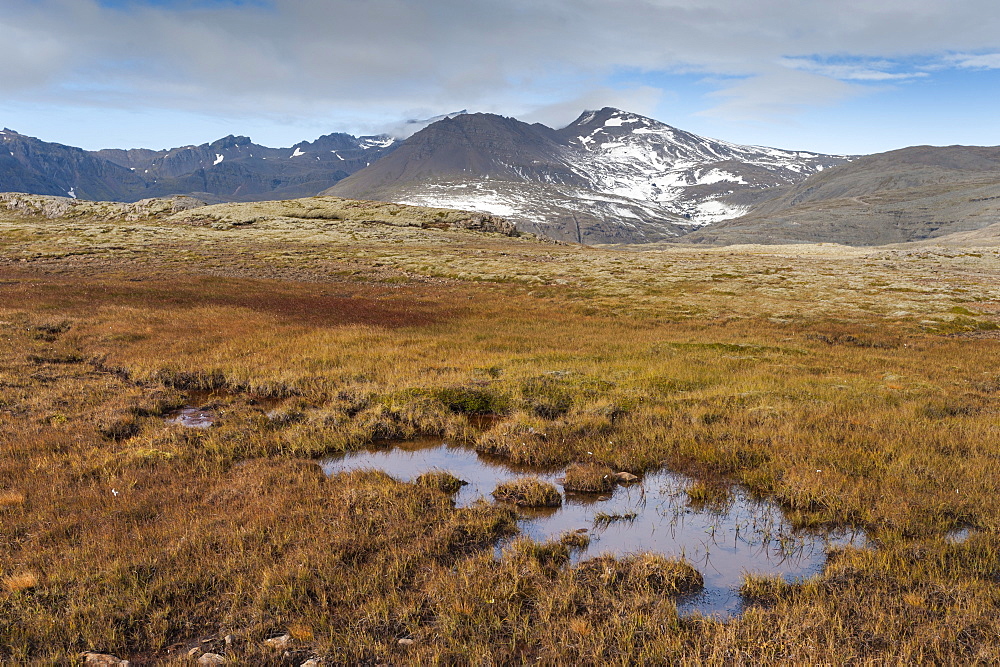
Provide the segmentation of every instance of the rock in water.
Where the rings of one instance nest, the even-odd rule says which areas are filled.
[[[623,484],[630,484],[639,481],[639,477],[633,474],[626,472],[622,471],[615,474],[615,479],[618,483]]]

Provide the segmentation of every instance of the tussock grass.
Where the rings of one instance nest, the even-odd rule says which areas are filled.
[[[2,581],[3,589],[12,594],[34,588],[39,584],[39,577],[34,573],[30,572],[14,574],[3,577]]]
[[[725,485],[717,483],[708,483],[701,481],[696,481],[684,490],[688,500],[688,504],[697,509],[718,509],[722,510],[730,503],[732,496],[730,489]]]
[[[458,492],[467,482],[460,479],[449,472],[436,470],[419,475],[415,480],[416,484],[436,489],[448,494],[452,494]]]
[[[620,559],[609,557],[601,557],[583,561],[572,574],[577,580],[589,586],[598,586],[633,594],[646,591],[657,594],[673,595],[697,591],[704,586],[703,576],[691,565],[685,561],[665,557],[657,554],[643,553]]]
[[[638,517],[638,513],[634,511],[629,511],[622,513],[613,513],[597,512],[594,516],[594,525],[597,527],[602,527],[619,522],[629,522],[633,521]]]
[[[133,220],[85,212],[51,220],[40,213],[0,213],[0,577],[37,576],[35,584],[0,594],[0,662],[70,663],[85,649],[165,661],[171,645],[234,634],[242,640],[222,649],[234,663],[266,664],[277,655],[262,640],[290,632],[294,650],[343,663],[884,663],[991,663],[999,661],[1000,498],[996,477],[1000,341],[992,337],[1000,294],[1000,255],[925,248],[842,249],[829,247],[630,250],[583,248],[414,224],[363,223],[308,212],[319,207],[308,202],[278,212],[231,210],[230,220],[257,217],[251,224],[179,222],[168,217],[196,211],[145,213]],[[847,526],[866,529],[877,548],[837,550],[823,573],[800,583],[747,579],[749,611],[730,622],[679,618],[670,596],[697,580],[682,567],[626,558],[575,568],[564,557],[578,542],[544,545],[515,540],[497,560],[495,545],[516,533],[516,514],[499,502],[458,509],[435,487],[399,483],[376,471],[325,478],[313,459],[375,442],[421,435],[465,441],[511,465],[590,466],[639,473],[665,464],[704,482],[691,488],[691,501],[721,502],[714,485],[742,484],[750,493],[781,503],[795,524],[819,530]],[[198,399],[205,390],[220,422],[203,432],[164,423],[163,414]],[[944,539],[956,527],[973,533],[960,544]]]
[[[0,493],[0,507],[9,507],[21,505],[25,503],[26,497],[23,493],[15,491],[4,491]]]
[[[559,507],[562,503],[562,498],[555,486],[538,478],[526,477],[502,483],[491,493],[496,499],[502,501],[525,507]]]
[[[566,468],[563,486],[568,491],[587,493],[605,493],[612,490],[615,484],[614,471],[605,466],[590,464],[574,464]]]

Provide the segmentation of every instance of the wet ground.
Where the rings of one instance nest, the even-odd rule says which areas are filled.
[[[207,429],[219,421],[229,402],[239,395],[232,392],[194,391],[187,394],[188,403],[182,407],[168,412],[163,417],[166,422],[192,428]],[[282,403],[282,399],[267,397],[252,397],[247,397],[247,402],[255,408],[271,416],[273,411]]]
[[[213,425],[218,419],[218,415],[211,409],[201,409],[190,405],[170,412],[165,416],[165,420],[169,423],[173,423],[192,428],[206,429]]]
[[[567,531],[586,531],[592,539],[588,548],[573,557],[578,560],[605,554],[619,555],[647,551],[685,558],[701,571],[706,583],[703,592],[678,601],[682,613],[698,612],[723,617],[740,614],[743,602],[738,592],[744,573],[780,575],[789,580],[818,574],[826,561],[827,548],[850,544],[864,546],[864,535],[839,533],[808,533],[792,530],[777,505],[752,499],[739,489],[733,489],[722,502],[706,507],[692,506],[685,491],[693,482],[691,478],[664,470],[645,475],[640,483],[618,487],[604,495],[564,493],[563,507],[550,509],[520,509],[522,532],[538,540],[556,538]],[[366,449],[324,461],[323,466],[327,474],[359,469],[378,469],[407,482],[430,470],[446,470],[469,483],[454,495],[457,506],[465,506],[480,498],[492,501],[490,494],[500,482],[534,474],[559,486],[562,470],[538,470],[512,467],[466,447],[445,444],[439,439],[425,439]]]

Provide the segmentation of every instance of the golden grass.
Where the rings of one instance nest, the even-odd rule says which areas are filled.
[[[4,491],[0,493],[0,507],[18,506],[24,504],[26,498],[24,494],[16,491]]]
[[[527,507],[559,507],[562,503],[562,498],[555,486],[549,483],[534,477],[526,477],[502,483],[491,493],[497,500]]]
[[[566,468],[563,486],[568,491],[586,493],[604,493],[612,490],[615,484],[614,471],[605,466],[589,464],[573,464]]]
[[[251,225],[182,224],[155,214],[138,220],[0,216],[0,558],[4,578],[35,572],[36,583],[0,597],[0,662],[71,662],[84,649],[165,661],[172,645],[233,634],[243,639],[224,650],[234,662],[264,663],[275,658],[262,639],[290,632],[303,658],[321,654],[335,663],[433,662],[554,663],[988,663],[1000,660],[1000,538],[998,359],[1000,343],[992,329],[1000,301],[1000,254],[924,248],[593,249],[416,226],[260,214]],[[703,480],[688,490],[692,502],[725,502],[720,490],[734,483],[781,504],[802,527],[867,529],[876,548],[836,551],[822,575],[797,584],[748,577],[749,612],[727,623],[678,617],[671,595],[697,586],[688,566],[658,559],[604,559],[601,567],[567,562],[579,539],[544,546],[517,539],[495,560],[493,546],[516,530],[515,515],[498,503],[459,509],[437,487],[396,482],[375,471],[325,478],[313,460],[378,440],[422,434],[464,441],[511,464],[571,465],[636,473],[665,464]],[[193,400],[209,402],[220,422],[204,432],[166,423],[162,415]],[[944,539],[954,529],[970,530],[964,543]]]
[[[419,475],[414,481],[415,484],[428,487],[433,488],[448,494],[453,494],[460,490],[460,488],[468,483],[446,471],[435,470]]]
[[[16,593],[37,587],[40,578],[34,573],[28,572],[5,576],[2,580],[3,589],[10,593]]]

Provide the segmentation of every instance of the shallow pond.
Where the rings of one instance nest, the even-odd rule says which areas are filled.
[[[743,602],[738,592],[744,573],[780,575],[789,580],[818,574],[825,563],[827,547],[846,545],[862,546],[865,541],[861,534],[833,533],[809,533],[793,530],[777,506],[752,499],[739,489],[733,489],[726,501],[710,508],[691,506],[685,491],[694,481],[689,477],[665,471],[646,474],[638,484],[615,487],[614,491],[601,495],[563,492],[564,503],[559,509],[521,509],[521,532],[539,541],[556,538],[568,531],[586,531],[592,539],[587,549],[574,555],[575,560],[606,554],[621,555],[644,551],[684,557],[699,569],[705,580],[704,591],[678,601],[682,613],[698,612],[726,618],[740,613]],[[499,483],[532,474],[558,485],[562,470],[540,470],[514,467],[478,453],[468,447],[445,444],[439,439],[426,439],[377,448],[368,448],[322,462],[326,474],[361,469],[377,469],[406,482],[429,470],[446,470],[469,483],[454,496],[457,506],[466,506],[480,498],[492,501],[491,493]],[[616,516],[627,518],[607,520]]]

